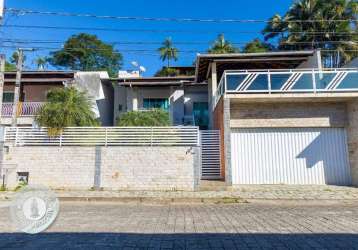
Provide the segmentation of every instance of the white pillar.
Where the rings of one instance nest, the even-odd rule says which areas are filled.
[[[134,111],[138,111],[138,92],[136,88],[132,88],[132,110]]]
[[[217,66],[216,62],[213,62],[211,65],[211,77],[208,82],[208,92],[209,114],[209,129],[212,129],[213,127],[213,121],[214,117],[213,114],[215,106],[215,102],[214,104],[215,99],[215,95],[217,88],[218,83],[217,80]]]
[[[211,65],[211,81],[212,85],[211,86],[211,92],[212,108],[212,112],[214,109],[214,104],[215,96],[217,89],[218,84],[217,77],[217,66],[216,62],[213,62]]]

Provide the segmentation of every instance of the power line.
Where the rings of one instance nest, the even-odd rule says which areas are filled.
[[[63,12],[45,11],[30,10],[26,9],[6,8],[6,11],[19,15],[50,15],[54,16],[75,17],[82,17],[91,18],[108,19],[130,21],[144,21],[167,22],[191,22],[214,23],[269,23],[274,22],[269,20],[251,19],[209,19],[187,18],[173,18],[163,17],[159,18],[155,17],[139,17],[121,16],[99,15],[92,14]],[[304,20],[288,20],[283,22],[292,23],[305,23],[328,22],[357,22],[357,20],[351,19],[345,19],[329,20],[325,19],[317,20],[311,20],[308,19]]]
[[[226,30],[174,30],[170,29],[166,30],[150,29],[129,29],[113,28],[91,27],[85,27],[63,26],[58,26],[36,25],[18,25],[6,24],[1,27],[9,28],[32,29],[42,29],[65,30],[91,31],[119,32],[123,32],[144,33],[175,33],[208,34],[212,33],[219,34],[223,33],[226,34],[230,33],[237,34],[262,34],[262,31],[248,31]],[[358,34],[358,32],[352,31],[354,32],[345,32],[323,31],[318,31],[310,32],[300,31],[298,32],[290,32],[290,34],[296,34],[319,35],[328,34],[332,35],[339,36],[353,35]],[[288,32],[268,32],[271,34],[285,34]]]
[[[1,42],[6,43],[32,44],[63,44],[67,41],[55,40],[38,40],[16,39],[8,39],[0,39]],[[279,42],[279,44],[285,44],[289,45],[300,44],[309,44],[307,45],[314,44],[357,44],[358,41],[352,40],[332,41],[328,40],[326,41],[315,41],[309,42],[300,41],[292,42],[288,41],[284,42]],[[163,43],[160,41],[147,41],[149,42],[143,41],[107,41],[106,43],[114,45],[160,45]],[[175,45],[211,45],[213,41],[181,41],[177,42],[173,41]],[[245,45],[253,41],[246,41],[241,42],[231,42],[231,44],[236,45]]]

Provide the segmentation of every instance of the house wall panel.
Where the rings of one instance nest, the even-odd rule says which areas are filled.
[[[348,121],[347,114],[347,105],[344,103],[282,103],[266,104],[262,103],[248,104],[231,103],[231,115],[230,126],[234,128],[244,128],[267,127],[345,127]]]

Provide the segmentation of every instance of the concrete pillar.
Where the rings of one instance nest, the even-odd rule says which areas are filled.
[[[358,187],[358,100],[347,103],[349,104],[347,109],[348,113],[348,124],[347,131],[348,143],[349,159],[351,171],[352,181],[352,185]]]
[[[132,88],[132,110],[134,111],[138,111],[138,92],[136,88]]]
[[[224,138],[220,138],[225,141],[224,142],[224,146],[225,164],[225,181],[228,186],[232,185],[232,178],[231,157],[231,134],[230,121],[231,117],[230,108],[230,99],[224,98],[223,99],[223,120],[224,134]]]
[[[208,115],[209,123],[208,127],[209,129],[213,129],[214,125],[214,117],[213,113],[215,113],[211,110],[213,105],[212,102],[212,81],[210,78],[208,81],[208,112],[209,110]]]
[[[215,107],[214,108],[215,103],[214,103],[216,91],[217,91],[218,82],[217,77],[217,66],[216,62],[213,62],[211,65],[211,76],[212,84],[211,89],[212,111],[213,111]]]
[[[217,79],[217,67],[216,62],[213,62],[211,65],[211,77],[208,82],[208,94],[209,112],[209,129],[212,129],[213,127],[213,114],[215,107],[214,108],[215,103],[214,102],[215,98],[215,94],[217,89],[218,84]]]

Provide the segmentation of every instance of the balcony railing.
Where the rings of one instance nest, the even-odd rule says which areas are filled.
[[[216,103],[224,93],[232,94],[265,93],[269,94],[274,93],[292,93],[303,92],[307,93],[332,92],[358,91],[358,69],[334,69],[330,70],[304,69],[296,69],[292,70],[271,70],[237,71],[225,71],[218,86],[216,94]]]
[[[35,116],[39,110],[44,104],[44,102],[20,102],[17,107],[17,116],[20,117],[28,117]],[[2,117],[11,117],[13,113],[14,104],[12,103],[3,103],[2,106],[2,114],[1,112]]]

